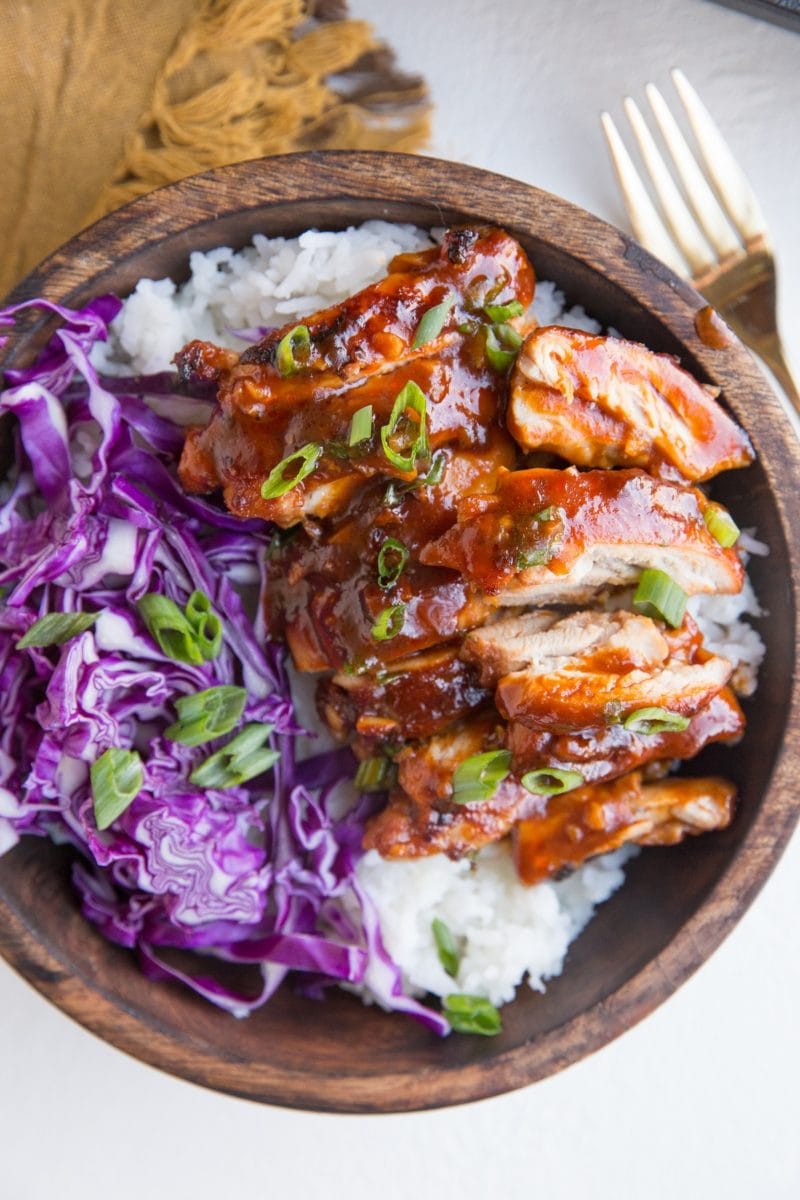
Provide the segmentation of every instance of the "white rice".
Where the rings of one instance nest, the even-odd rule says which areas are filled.
[[[636,852],[631,847],[590,861],[564,881],[527,887],[518,882],[506,843],[488,846],[472,860],[454,862],[441,855],[410,862],[387,862],[371,851],[360,862],[357,876],[376,904],[386,947],[402,969],[408,987],[442,996],[455,990],[484,996],[497,1005],[511,1000],[523,978],[537,991],[562,970],[568,948],[603,902],[624,882],[623,863]],[[190,279],[178,287],[171,279],[141,281],[113,324],[109,344],[96,352],[95,364],[106,371],[146,373],[169,369],[174,353],[195,337],[239,349],[245,343],[234,334],[237,329],[279,325],[339,301],[383,275],[392,256],[432,244],[428,235],[412,227],[372,221],[340,233],[309,231],[294,239],[254,237],[252,246],[235,253],[229,247],[190,255]],[[708,647],[730,659],[736,666],[735,682],[742,692],[752,692],[764,649],[760,636],[744,618],[761,614],[749,581],[739,597],[693,597],[689,607],[705,634]],[[538,281],[533,309],[541,324],[559,323],[598,333],[602,327],[579,306],[566,309],[564,295],[553,282]],[[441,967],[430,926],[436,916],[446,923],[462,947],[458,977],[453,981]],[[742,541],[748,553],[764,553],[767,549],[750,536]]]
[[[496,1005],[511,1001],[525,974],[530,987],[543,992],[545,981],[561,973],[568,947],[593,916],[596,905],[607,899],[624,881],[622,865],[632,852],[626,849],[594,859],[560,883],[549,882],[530,887],[520,884],[505,842],[484,847],[473,864],[469,859],[453,861],[440,854],[417,860],[386,862],[373,850],[360,861],[356,874],[377,905],[386,949],[401,966],[407,986],[420,993],[430,992],[442,996],[454,991],[483,996]],[[445,922],[462,950],[457,976],[451,979],[442,967],[433,940],[431,926],[436,917]]]
[[[341,233],[308,231],[293,240],[255,235],[252,245],[237,253],[225,246],[206,253],[193,252],[190,257],[190,278],[178,287],[172,279],[141,280],[113,324],[110,342],[96,362],[116,370],[150,373],[169,369],[174,353],[192,339],[210,340],[237,349],[247,344],[235,336],[234,330],[283,324],[337,302],[383,276],[392,257],[432,245],[430,237],[412,226],[371,221]]]

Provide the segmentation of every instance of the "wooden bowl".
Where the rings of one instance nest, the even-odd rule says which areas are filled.
[[[88,229],[47,260],[16,289],[12,301],[39,295],[76,305],[106,291],[127,294],[141,277],[186,276],[189,251],[244,244],[257,232],[292,235],[312,226],[337,229],[372,217],[431,226],[476,219],[501,224],[522,241],[540,278],[557,280],[571,302],[656,350],[677,354],[690,371],[722,388],[725,400],[751,435],[759,457],[756,466],[723,476],[714,491],[771,546],[771,558],[752,561],[753,578],[768,616],[759,626],[768,646],[756,702],[748,703],[749,730],[740,748],[706,752],[699,764],[735,778],[741,792],[737,816],[731,828],[672,849],[644,851],[629,867],[626,885],[604,906],[570,951],[564,972],[541,996],[521,987],[518,999],[504,1011],[504,1033],[493,1039],[454,1036],[441,1041],[410,1020],[369,1009],[342,992],[316,1003],[285,990],[248,1020],[236,1021],[174,985],[146,982],[129,952],[108,943],[80,915],[69,884],[66,852],[37,839],[25,839],[0,862],[0,950],[33,986],[89,1029],[144,1061],[203,1085],[264,1102],[309,1109],[361,1112],[413,1110],[474,1100],[532,1083],[603,1046],[663,1002],[710,954],[742,915],[773,868],[798,816],[791,796],[798,769],[799,695],[794,679],[800,549],[789,533],[800,528],[800,454],[783,411],[746,350],[738,343],[719,351],[705,346],[695,333],[694,316],[703,303],[698,294],[620,232],[554,196],[481,170],[426,158],[364,153],[318,153],[254,161],[197,176],[143,197]],[[41,343],[47,323],[35,317],[13,349],[15,363],[27,362]]]

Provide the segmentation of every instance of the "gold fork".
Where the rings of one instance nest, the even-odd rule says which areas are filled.
[[[636,103],[628,96],[623,104],[666,221],[662,221],[609,113],[602,112],[601,121],[635,235],[644,247],[693,284],[741,338],[766,363],[799,414],[800,394],[785,355],[778,330],[776,312],[776,268],[763,215],[755,194],[703,103],[680,69],[670,72],[707,168],[704,174],[661,93],[652,83],[646,86],[647,97],[689,203],[675,182]]]

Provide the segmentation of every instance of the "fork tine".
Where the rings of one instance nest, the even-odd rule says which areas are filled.
[[[608,112],[601,112],[601,122],[632,226],[637,239],[653,254],[679,275],[686,278],[690,275],[687,265],[659,216],[627,151],[613,120]]]
[[[713,119],[682,71],[676,68],[671,71],[671,76],[688,116],[705,162],[726,208],[740,235],[746,240],[766,236],[766,222],[753,189],[733,155]]]
[[[678,245],[689,266],[693,277],[713,265],[716,260],[714,252],[702,234],[675,183],[658,149],[638,107],[631,97],[625,97],[624,107],[640,149],[648,172],[661,204],[664,215]]]
[[[732,227],[705,178],[663,97],[654,84],[650,83],[646,87],[646,94],[691,203],[705,234],[721,258],[742,254],[742,247]]]

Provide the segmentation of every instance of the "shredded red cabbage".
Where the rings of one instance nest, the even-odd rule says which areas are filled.
[[[29,306],[47,310],[63,322],[31,368],[8,370],[0,411],[16,414],[14,466],[0,494],[0,853],[25,834],[47,836],[76,849],[73,878],[83,913],[111,940],[135,951],[147,977],[178,982],[240,1017],[266,1002],[290,972],[305,994],[319,996],[331,983],[365,984],[384,1007],[408,1012],[440,1035],[450,1030],[445,1018],[404,993],[400,970],[385,951],[374,907],[354,876],[369,797],[338,819],[330,807],[333,790],[354,774],[349,750],[329,751],[298,763],[295,758],[296,723],[281,646],[267,641],[261,616],[270,530],[261,522],[241,521],[213,504],[182,492],[175,471],[184,436],[180,425],[149,406],[144,397],[176,394],[174,376],[100,378],[89,357],[122,305],[115,296],[103,296],[77,312],[39,299],[0,312],[0,328],[13,327],[16,314]],[[216,790],[191,784],[190,774],[225,738],[192,748],[164,736],[176,719],[175,700],[217,685],[238,685],[248,692],[242,721],[272,725],[271,744],[281,755],[273,769],[247,783]],[[149,633],[136,604],[147,593],[158,592],[183,607],[193,591],[203,591],[224,623],[220,655],[197,666],[168,657]],[[90,767],[110,747],[139,752],[143,765],[143,785],[128,808],[103,832],[96,825],[90,781]],[[59,646],[18,648],[19,639],[46,613],[98,613],[94,626]]]

